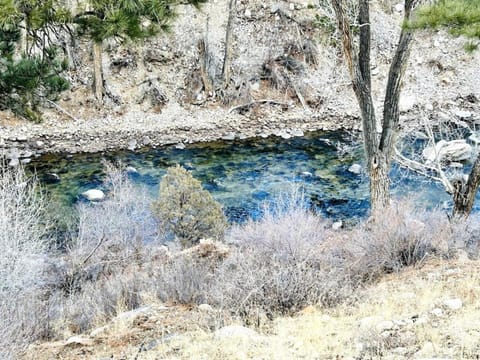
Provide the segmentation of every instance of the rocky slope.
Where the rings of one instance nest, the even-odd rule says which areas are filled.
[[[8,112],[0,113],[0,147],[6,149],[7,157],[21,159],[41,152],[90,152],[124,148],[204,141],[221,138],[229,139],[256,136],[299,134],[303,131],[344,127],[359,128],[357,107],[337,43],[331,9],[325,1],[239,1],[233,26],[234,36],[231,86],[227,92],[206,93],[201,83],[198,41],[204,38],[207,45],[209,72],[219,90],[228,10],[228,0],[214,0],[205,5],[201,11],[185,6],[179,6],[179,15],[171,32],[139,44],[120,45],[112,41],[105,45],[104,67],[107,89],[104,105],[100,106],[95,102],[90,87],[92,82],[90,45],[78,43],[73,50],[74,66],[69,73],[73,86],[57,103],[45,111],[45,121],[39,125],[16,119]],[[444,31],[433,34],[419,33],[412,54],[401,103],[403,122],[418,123],[418,118],[468,120],[470,125],[480,121],[479,101],[480,97],[480,53],[468,54],[463,50],[464,39],[452,39]],[[402,15],[401,6],[392,0],[379,0],[373,4],[373,54],[372,58],[373,92],[380,112],[390,58],[395,47]]]

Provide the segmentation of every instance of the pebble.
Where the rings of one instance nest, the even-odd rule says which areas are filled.
[[[352,164],[348,169],[349,172],[356,175],[360,175],[362,171],[362,166],[358,164]]]
[[[463,304],[461,299],[456,298],[454,299],[448,299],[443,302],[443,305],[449,309],[452,310],[460,310],[458,309],[462,308]]]

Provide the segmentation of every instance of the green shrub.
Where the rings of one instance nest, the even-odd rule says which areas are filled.
[[[201,238],[212,238],[219,241],[223,236],[227,223],[220,204],[214,200],[212,196],[207,191],[202,188],[201,183],[192,176],[190,172],[177,165],[168,169],[167,173],[163,178],[160,184],[160,189],[159,200],[154,203],[154,212],[158,217],[161,224],[165,230],[172,233],[180,242],[183,247],[188,247],[198,243]]]

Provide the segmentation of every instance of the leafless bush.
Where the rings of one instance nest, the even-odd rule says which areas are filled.
[[[106,184],[108,196],[105,201],[98,203],[83,203],[78,206],[78,233],[69,249],[69,255],[87,265],[101,263],[130,261],[141,254],[143,244],[158,241],[158,225],[150,210],[151,199],[143,189],[136,188],[129,180],[126,173],[122,169],[107,164],[107,175]]]
[[[58,286],[62,293],[58,301],[60,303],[57,317],[62,318],[72,329],[83,330],[87,329],[95,319],[108,317],[115,312],[120,303],[125,303],[125,308],[129,309],[138,305],[138,295],[142,277],[141,264],[149,258],[146,247],[152,246],[159,240],[157,232],[158,226],[150,210],[151,200],[143,190],[134,187],[123,170],[107,164],[107,178],[108,198],[103,202],[82,204],[78,206],[78,231],[64,255],[63,278]]]
[[[349,234],[352,241],[352,250],[357,258],[354,271],[358,271],[357,275],[363,274],[367,278],[375,278],[383,273],[396,272],[406,266],[418,265],[430,256],[444,257],[448,256],[452,240],[452,228],[446,215],[438,212],[417,211],[411,202],[399,202],[383,210],[382,215],[360,225]]]
[[[331,304],[350,293],[352,288],[343,279],[344,275],[342,261],[333,251],[324,247],[327,239],[332,235],[328,229],[328,222],[309,212],[301,198],[280,202],[272,209],[267,209],[262,220],[234,227],[229,237],[230,242],[236,245],[237,249],[222,265],[215,275],[215,287],[210,295],[214,301],[229,309],[233,309],[248,317],[255,315],[259,309],[267,314],[286,313],[300,309],[309,304]]]
[[[0,358],[5,359],[11,358],[17,349],[36,339],[46,331],[47,322],[45,318],[46,314],[40,300],[42,293],[42,288],[47,280],[45,272],[46,266],[46,259],[44,254],[48,243],[46,236],[48,227],[44,216],[45,202],[37,191],[34,179],[28,179],[21,169],[6,169],[0,167],[0,330]]]

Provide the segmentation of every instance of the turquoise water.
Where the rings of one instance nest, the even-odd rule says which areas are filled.
[[[354,163],[363,164],[363,150],[359,143],[358,134],[345,132],[312,132],[303,137],[292,138],[287,140],[276,137],[194,144],[180,150],[172,146],[155,149],[143,149],[135,152],[121,151],[106,153],[63,155],[47,155],[34,160],[29,165],[31,170],[36,171],[38,177],[53,200],[69,206],[81,201],[79,194],[91,188],[101,188],[105,176],[103,161],[120,162],[125,166],[133,166],[139,172],[129,175],[134,182],[147,187],[154,199],[158,190],[158,184],[167,167],[179,164],[190,170],[224,207],[225,212],[230,221],[241,222],[250,217],[257,218],[261,213],[262,204],[290,191],[295,187],[300,187],[304,192],[310,206],[324,215],[333,218],[363,217],[368,211],[368,180],[365,174],[356,175],[347,170]],[[394,196],[413,195],[419,207],[443,206],[450,198],[440,186],[426,179],[394,167],[392,174]],[[52,172],[60,176],[60,182],[51,181]]]

